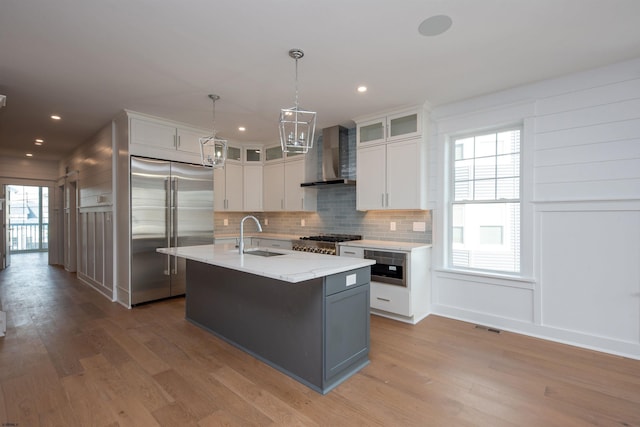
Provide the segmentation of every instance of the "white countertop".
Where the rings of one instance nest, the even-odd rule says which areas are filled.
[[[406,242],[371,240],[358,240],[356,241],[351,241],[338,243],[341,246],[345,246],[365,248],[386,250],[409,251],[431,247],[431,244]]]
[[[370,260],[279,249],[263,248],[263,250],[281,253],[286,255],[266,257],[248,254],[240,255],[233,244],[191,246],[176,248],[161,248],[156,251],[209,264],[279,280],[295,283],[311,279],[348,271],[375,264],[375,261]],[[247,248],[248,250],[257,248]]]

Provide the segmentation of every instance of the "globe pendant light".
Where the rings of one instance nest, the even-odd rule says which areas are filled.
[[[295,60],[295,106],[287,109],[281,109],[279,124],[280,136],[282,151],[286,153],[307,153],[313,144],[316,120],[316,112],[308,111],[299,108],[298,101],[298,60],[304,56],[304,52],[299,49],[290,49],[289,56]]]
[[[225,162],[227,155],[227,140],[218,138],[216,137],[215,122],[215,102],[221,98],[218,95],[212,94],[207,95],[213,101],[213,113],[212,124],[213,126],[212,135],[199,138],[201,155],[201,162],[203,166],[217,168],[224,167]]]

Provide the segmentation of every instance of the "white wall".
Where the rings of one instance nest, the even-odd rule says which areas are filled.
[[[640,359],[640,185],[640,59],[522,87],[436,108],[432,112],[434,130],[431,147],[435,199],[434,234],[433,312],[438,314]],[[449,135],[509,124],[524,123],[523,152],[522,277],[517,279],[455,272],[447,269],[445,264],[446,242],[445,191],[446,185],[445,148]]]
[[[78,207],[77,212],[77,271],[79,279],[90,285],[110,299],[115,300],[113,258],[114,254],[113,233],[113,191],[112,178],[113,134],[111,121],[95,135],[80,146],[66,159],[60,165],[60,174],[71,173],[74,180],[77,180]]]

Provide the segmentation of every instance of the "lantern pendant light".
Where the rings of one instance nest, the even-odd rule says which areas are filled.
[[[221,98],[217,95],[213,94],[209,94],[208,97],[212,100],[213,104],[212,127],[213,125],[212,135],[199,138],[200,143],[201,159],[202,165],[204,166],[216,168],[224,167],[227,155],[227,140],[218,138],[216,137],[215,122],[215,102]]]
[[[280,136],[282,151],[286,153],[307,153],[312,146],[314,137],[316,120],[316,112],[308,111],[299,108],[298,101],[298,60],[304,56],[304,52],[299,49],[290,49],[289,56],[295,60],[295,106],[287,109],[281,109],[279,124]]]

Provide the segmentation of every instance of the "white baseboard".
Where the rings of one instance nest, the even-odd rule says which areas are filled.
[[[566,330],[545,325],[540,325],[471,311],[443,305],[432,305],[432,314],[491,327],[556,342],[638,360],[640,360],[640,343],[629,342],[573,331]]]

